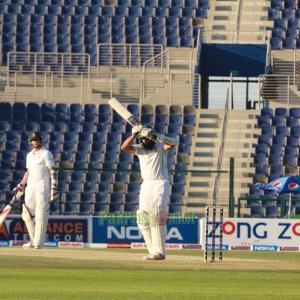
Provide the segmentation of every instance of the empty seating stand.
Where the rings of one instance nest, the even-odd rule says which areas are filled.
[[[20,180],[20,174],[24,174],[27,154],[31,149],[28,140],[29,133],[33,130],[39,130],[43,137],[43,144],[52,151],[56,164],[59,169],[59,184],[62,197],[62,205],[52,204],[50,210],[52,214],[67,214],[94,215],[100,212],[122,213],[128,211],[135,211],[137,206],[140,187],[142,180],[137,157],[120,151],[120,143],[131,134],[123,123],[113,113],[109,106],[103,105],[79,105],[75,103],[68,105],[62,103],[54,104],[41,104],[31,103],[25,104],[18,102],[12,104],[1,101],[0,108],[4,120],[0,122],[0,136],[1,146],[0,150],[1,164],[0,192],[2,192],[6,201],[6,192]],[[191,107],[159,105],[145,105],[141,106],[129,104],[127,108],[140,118],[144,115],[151,116],[152,125],[163,124],[165,133],[169,125],[174,126],[182,131],[184,114],[194,116],[195,110]],[[189,157],[179,151],[186,151],[177,147],[170,152],[169,166],[171,173],[172,194],[180,195],[182,200],[185,191],[186,175],[182,170],[186,170]],[[180,136],[182,142],[188,150],[192,142],[192,135],[187,133]],[[177,201],[170,208],[170,213],[181,212],[181,201]],[[94,131],[83,131],[85,121],[93,124]],[[16,169],[13,176],[7,176],[6,170],[12,169]],[[106,126],[100,126],[99,120],[103,120],[100,116],[105,116]],[[25,124],[12,130],[11,129],[14,122]],[[110,125],[112,121],[123,126],[119,128]],[[129,198],[126,194],[132,195],[132,202]],[[157,113],[162,118],[154,118]],[[291,141],[291,146],[296,142]]]
[[[257,120],[257,127],[261,129],[261,134],[258,138],[253,159],[253,164],[255,170],[253,186],[250,187],[247,199],[250,200],[256,199],[262,208],[254,208],[252,212],[254,217],[264,217],[273,218],[280,217],[282,213],[280,202],[270,205],[266,200],[274,199],[275,193],[273,192],[261,194],[262,193],[254,189],[254,184],[258,181],[265,182],[269,182],[283,176],[287,176],[293,174],[298,174],[298,170],[300,166],[299,153],[299,146],[300,128],[299,124],[300,112],[299,108],[291,107],[289,109],[282,107],[278,107],[275,109],[265,108],[261,110]],[[294,208],[292,211],[295,212]]]
[[[2,63],[7,64],[7,55],[9,51],[32,52],[86,53],[91,55],[91,64],[96,65],[97,43],[126,43],[124,42],[149,44],[154,43],[169,47],[192,47],[198,43],[194,42],[196,38],[192,33],[192,22],[194,18],[206,18],[210,4],[209,0],[191,1],[171,1],[140,1],[140,3],[116,1],[113,5],[105,4],[102,0],[95,4],[90,1],[86,1],[79,5],[77,1],[71,1],[67,5],[65,1],[54,3],[35,1],[31,4],[27,5],[10,1],[0,6],[0,14],[4,17],[1,26],[2,37],[1,42]],[[284,11],[287,18],[291,13],[292,9],[286,7]],[[276,12],[269,11],[269,17],[275,19]],[[154,24],[162,24],[161,31],[154,28]],[[49,70],[46,64],[41,64],[41,69]],[[165,22],[165,18],[174,18],[173,22]],[[177,34],[167,37],[168,30]],[[26,66],[30,69],[30,63]]]

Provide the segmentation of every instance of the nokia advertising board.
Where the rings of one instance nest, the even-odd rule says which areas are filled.
[[[136,221],[136,217],[119,217],[117,216],[101,217],[93,218],[93,243],[138,243],[143,242],[142,235],[137,226]],[[169,218],[167,225],[167,236],[166,243],[174,243],[197,244],[199,241],[198,218],[187,216],[185,217],[175,217]]]

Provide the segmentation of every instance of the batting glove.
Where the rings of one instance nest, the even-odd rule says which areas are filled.
[[[133,126],[132,129],[132,135],[139,133],[140,133],[143,127],[142,125],[136,125],[138,126]]]
[[[139,134],[139,138],[143,138],[156,139],[156,131],[151,128],[145,127],[144,126]]]
[[[58,186],[56,181],[53,181],[52,183],[50,197],[50,202],[57,200],[59,197],[59,191]]]
[[[20,183],[13,189],[13,194],[15,194],[17,198],[19,198],[23,195],[24,191],[24,185]]]

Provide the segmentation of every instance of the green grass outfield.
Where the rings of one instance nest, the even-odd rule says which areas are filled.
[[[141,259],[145,252],[126,249],[112,249],[108,250],[98,249],[76,249],[48,248],[40,250],[26,250],[16,247],[11,248],[0,248],[0,283],[1,291],[0,299],[132,299],[182,299],[300,299],[300,253],[252,252],[224,252],[224,261],[220,263],[203,263],[203,251],[169,251],[166,261],[145,261]]]

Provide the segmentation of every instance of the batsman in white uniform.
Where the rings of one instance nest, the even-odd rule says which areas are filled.
[[[170,187],[168,170],[167,165],[167,151],[174,147],[177,143],[176,139],[170,138],[163,135],[157,135],[155,131],[151,128],[140,125],[133,127],[131,136],[127,138],[121,146],[121,150],[138,156],[143,180],[141,187],[139,201],[139,208],[137,211],[137,220],[138,226],[143,235],[149,254],[143,257],[146,260],[162,260],[166,258],[165,247],[165,242],[167,233],[166,224],[168,212],[168,205],[170,193]],[[137,137],[141,144],[133,144]]]
[[[30,239],[28,243],[24,244],[22,248],[30,248],[41,249],[44,245],[45,237],[47,228],[49,213],[49,201],[57,200],[58,196],[57,175],[55,171],[55,165],[52,153],[44,147],[42,145],[42,138],[39,132],[32,132],[29,137],[29,142],[33,149],[27,154],[26,163],[26,171],[21,181],[14,190],[17,196],[25,192],[25,199],[22,211],[22,217],[26,225]]]

